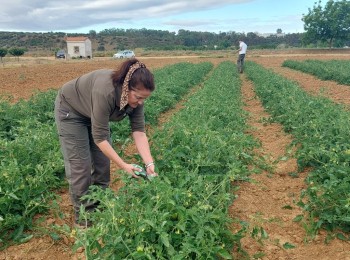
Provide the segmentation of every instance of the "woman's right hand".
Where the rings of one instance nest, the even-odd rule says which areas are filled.
[[[134,164],[124,164],[123,169],[125,171],[133,177],[136,178],[141,178],[135,174],[134,171],[140,171],[140,169],[139,169],[134,166],[132,165]]]
[[[134,174],[134,171],[138,171],[138,169],[131,164],[125,163],[122,158],[121,159],[107,140],[105,140],[99,143],[96,143],[100,150],[109,158],[115,163],[123,170],[125,171],[130,175],[135,178],[140,178]]]

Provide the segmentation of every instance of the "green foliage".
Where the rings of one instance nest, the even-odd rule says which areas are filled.
[[[247,233],[245,228],[235,233],[229,230],[230,219],[228,215],[228,207],[233,201],[231,180],[245,178],[249,172],[248,165],[254,165],[253,150],[257,145],[251,136],[244,134],[246,127],[240,92],[240,82],[233,62],[224,62],[218,66],[203,84],[201,89],[191,96],[184,105],[184,109],[175,115],[152,139],[156,140],[153,153],[156,158],[159,175],[150,182],[124,178],[125,186],[120,189],[117,195],[110,191],[95,190],[89,197],[101,202],[101,209],[89,216],[97,223],[87,230],[77,233],[75,248],[83,245],[87,259],[233,259],[232,249],[240,250],[240,239]]]
[[[8,51],[6,48],[0,48],[0,59],[2,62],[2,58],[5,57]]]
[[[325,61],[317,60],[307,60],[301,61],[287,60],[283,62],[282,66],[287,67],[307,73],[314,75],[320,79],[325,80],[330,80],[335,81],[341,84],[350,85],[350,73],[349,75],[350,67],[350,61],[346,60],[329,60]]]
[[[283,248],[286,249],[292,249],[296,247],[296,246],[288,242],[287,242],[283,244]]]
[[[345,40],[349,40],[350,30],[350,2],[346,0],[337,1],[329,0],[323,9],[320,1],[314,5],[313,9],[309,8],[308,13],[309,14],[303,15],[302,21],[304,22],[304,28],[306,32],[304,36],[305,42],[312,42],[315,40],[319,40],[323,42],[327,42],[330,49],[333,45],[333,43],[336,39]]]
[[[254,142],[241,133],[246,129],[244,112],[240,108],[241,105],[239,89],[240,84],[235,73],[232,75],[233,79],[229,79],[228,68],[232,63],[223,63],[216,71],[216,74],[210,77],[205,83],[205,88],[202,89],[189,99],[188,104],[184,110],[174,116],[172,120],[177,123],[171,124],[169,122],[170,127],[165,129],[164,134],[169,138],[155,136],[154,138],[158,140],[158,138],[165,139],[164,145],[158,149],[162,151],[161,159],[157,159],[157,164],[163,167],[173,167],[168,158],[173,157],[177,158],[175,162],[180,161],[182,166],[175,166],[180,167],[190,171],[195,171],[200,174],[217,173],[223,173],[228,171],[231,166],[235,168],[244,167],[241,161],[248,160],[252,157],[242,151],[243,147],[254,146]],[[244,144],[241,148],[233,146],[237,143],[241,145]],[[226,91],[232,84],[236,88]],[[221,80],[219,68],[223,68]],[[245,171],[244,168],[239,176],[241,178]],[[230,109],[230,113],[225,113],[226,109]],[[212,107],[214,103],[220,105]],[[191,106],[191,102],[196,105]],[[234,121],[230,122],[233,117]]]
[[[233,46],[237,48],[238,40],[242,39],[252,48],[256,48],[253,46],[276,46],[280,44],[284,44],[294,47],[301,47],[301,41],[302,33],[297,33],[285,34],[284,37],[270,37],[266,38],[258,35],[252,32],[247,33],[229,32],[222,32],[218,33],[181,30],[178,33],[166,31],[147,29],[123,29],[113,28],[103,30],[99,32],[92,30],[88,33],[84,34],[71,33],[67,36],[85,36],[91,39],[94,53],[98,49],[108,52],[124,49],[129,49],[140,48],[156,50],[202,50],[229,49]],[[65,49],[66,45],[65,38],[66,34],[62,32],[48,33],[12,32],[0,32],[0,45],[5,47],[14,46],[25,48],[30,52],[46,51],[45,53],[52,52],[56,49]]]
[[[89,33],[89,37],[92,39],[96,38],[97,34],[95,30],[90,30]]]
[[[190,88],[200,83],[208,72],[213,68],[213,64],[208,62],[204,62],[197,64],[193,64],[189,62],[183,62],[164,67],[160,70],[156,70],[154,73],[155,79],[156,89],[149,99],[145,101],[146,107],[146,121],[154,124],[158,119],[160,113],[164,112],[175,106],[182,96],[188,92]],[[152,103],[152,105],[148,105],[148,103]]]
[[[17,242],[24,241],[27,236],[24,232],[32,227],[33,216],[39,213],[44,213],[50,208],[50,201],[55,195],[51,191],[63,185],[64,168],[54,118],[54,102],[57,91],[53,90],[39,93],[28,100],[22,100],[15,104],[11,104],[6,100],[0,100],[0,180],[0,248],[6,247],[10,241]],[[209,63],[193,64],[180,64],[164,67],[164,73],[161,68],[154,73],[159,91],[158,97],[164,93],[162,89],[166,89],[172,96],[166,100],[159,98],[148,101],[148,106],[154,109],[147,112],[151,123],[155,124],[160,113],[174,106],[176,101],[182,97],[188,90],[203,79],[213,65]],[[114,142],[119,145],[126,142],[130,133],[127,119],[123,121],[112,125]],[[196,75],[192,74],[188,77],[183,76],[189,70],[195,71]],[[171,80],[166,79],[162,80],[162,76],[166,78],[169,72]],[[176,97],[175,101],[172,97]]]
[[[102,44],[98,46],[97,51],[105,51],[105,46]]]
[[[32,226],[32,220],[35,215],[39,213],[43,213],[49,209],[50,205],[50,200],[55,196],[51,191],[61,185],[62,176],[64,171],[57,137],[57,133],[53,118],[53,102],[56,91],[48,91],[50,92],[38,94],[28,101],[23,100],[13,105],[4,100],[0,104],[0,162],[0,220],[0,248],[5,247],[10,239],[19,243],[28,236],[23,232]]]
[[[19,60],[19,56],[22,56],[25,52],[26,50],[23,48],[13,47],[8,50],[9,54],[14,55],[12,56],[18,57]]]
[[[342,105],[338,105],[326,98],[310,96],[296,84],[254,63],[247,61],[246,72],[248,76],[254,83],[257,92],[265,107],[276,121],[282,124],[286,132],[293,134],[295,140],[295,144],[298,148],[296,156],[300,172],[308,167],[312,170],[306,179],[308,186],[302,194],[299,204],[308,214],[307,218],[309,226],[305,225],[313,236],[321,227],[331,231],[339,228],[346,232],[350,231],[349,225],[350,205],[349,193],[350,187],[350,141],[349,137],[350,127],[350,114]]]

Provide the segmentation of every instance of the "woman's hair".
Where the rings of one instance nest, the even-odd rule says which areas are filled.
[[[128,86],[129,90],[135,89],[136,85],[142,84],[147,90],[152,91],[155,89],[154,78],[152,73],[146,68],[141,67],[141,68],[136,69],[133,73]],[[134,59],[129,59],[122,63],[120,68],[113,73],[112,76],[113,85],[116,87],[118,86],[122,86],[130,67],[131,66],[137,62],[139,62],[137,59],[133,58]]]

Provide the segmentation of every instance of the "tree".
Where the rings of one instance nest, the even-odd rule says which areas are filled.
[[[329,0],[326,4],[324,8],[321,7],[321,0],[317,3],[319,4],[315,3],[313,9],[309,8],[307,16],[303,14],[302,20],[304,23],[304,28],[306,32],[304,36],[304,40],[310,43],[316,41],[327,42],[329,47],[331,49],[335,40],[345,40],[349,39],[350,31],[350,2],[346,0],[338,1]]]
[[[90,30],[89,33],[89,35],[91,39],[95,39],[97,34],[95,30]]]
[[[4,48],[0,48],[0,59],[2,63],[2,58],[5,57],[8,51],[8,50]]]
[[[25,49],[23,48],[11,47],[13,48],[10,48],[8,52],[12,55],[18,58],[19,61],[19,56],[21,56],[25,53]]]
[[[281,34],[282,33],[282,29],[278,28],[276,31],[277,34]]]
[[[97,51],[105,51],[105,48],[104,44],[100,44],[97,49]]]

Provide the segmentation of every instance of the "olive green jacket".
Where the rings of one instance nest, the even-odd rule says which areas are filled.
[[[132,131],[140,131],[145,132],[144,107],[145,106],[141,105],[134,109],[127,105],[124,109],[120,110],[121,86],[114,87],[111,77],[112,77],[113,70],[105,69],[101,69],[83,75],[64,84],[60,91],[61,98],[72,110],[83,117],[87,118],[91,120],[92,132],[93,140],[97,143],[108,139],[110,134],[109,131],[109,121],[119,121],[129,115],[130,123]]]

